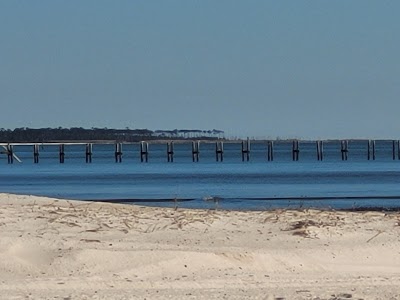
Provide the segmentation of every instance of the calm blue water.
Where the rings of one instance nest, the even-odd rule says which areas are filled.
[[[46,146],[40,149],[40,164],[33,164],[32,147],[15,147],[14,151],[23,162],[8,165],[5,154],[0,154],[0,192],[40,195],[72,199],[91,200],[120,199],[148,205],[167,206],[175,206],[174,201],[164,202],[162,200],[178,198],[178,207],[209,208],[216,207],[230,209],[265,209],[279,207],[303,207],[308,206],[319,207],[352,208],[371,206],[388,207],[400,207],[400,160],[392,160],[392,145],[390,141],[378,141],[376,145],[376,161],[367,161],[366,142],[349,142],[349,161],[341,161],[340,143],[324,143],[324,161],[320,162],[316,160],[316,148],[314,143],[300,143],[300,161],[291,162],[291,143],[275,143],[274,162],[266,162],[267,145],[263,143],[253,143],[250,162],[241,162],[241,144],[225,144],[224,163],[215,163],[215,144],[200,144],[200,163],[191,162],[191,147],[189,143],[175,145],[174,163],[166,163],[166,145],[150,144],[149,163],[140,163],[139,145],[123,145],[123,162],[119,164],[114,163],[114,145],[94,145],[93,164],[85,164],[85,146],[66,146],[65,164],[58,164],[58,146]],[[219,197],[218,203],[203,200],[211,197]]]

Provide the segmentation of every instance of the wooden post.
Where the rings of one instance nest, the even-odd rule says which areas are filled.
[[[33,152],[34,162],[35,164],[39,163],[39,146],[38,144],[34,144],[33,147]]]
[[[268,141],[267,152],[267,157],[268,161],[273,161],[274,159],[273,141]]]
[[[316,142],[317,150],[317,159],[318,161],[322,161],[323,159],[323,141],[318,141]]]
[[[65,146],[64,144],[60,144],[59,147],[59,162],[63,164],[65,160]]]
[[[371,140],[368,140],[368,145],[367,156],[368,160],[371,160]]]
[[[167,161],[169,162],[173,162],[174,158],[174,146],[173,142],[168,142],[167,145]]]
[[[369,140],[368,143],[368,160],[371,160],[371,151],[372,153],[372,160],[375,160],[376,156],[375,155],[375,140]]]
[[[92,163],[92,158],[93,148],[93,144],[89,143],[87,144],[86,145],[86,152],[85,150],[86,163]]]
[[[141,142],[140,143],[140,154],[141,162],[144,162],[144,160],[147,164],[148,160],[148,143],[143,141]]]
[[[398,160],[400,160],[400,140],[397,140],[397,146],[398,156]]]
[[[293,161],[298,161],[299,159],[299,151],[300,153],[299,146],[299,141],[296,140],[292,142],[292,157]]]
[[[39,148],[37,144],[34,144],[33,147],[33,154],[34,162],[35,164],[39,162]]]
[[[295,161],[296,160],[295,157],[296,159],[295,154],[295,141],[293,141],[292,144],[292,160]]]
[[[200,146],[200,142],[198,141],[193,141],[192,144],[192,158],[193,162],[198,162],[199,160]]]
[[[392,140],[392,159],[395,160],[396,160],[396,141],[394,140]]]
[[[216,159],[217,163],[219,161],[223,162],[223,151],[224,153],[223,146],[223,142],[216,142]]]
[[[13,164],[14,160],[13,146],[9,144],[7,146],[7,152],[8,164]]]
[[[115,162],[117,163],[121,163],[122,161],[122,143],[116,143],[115,146]]]
[[[341,143],[341,152],[342,160],[348,160],[348,141],[346,140],[342,140]]]
[[[246,141],[242,141],[242,161],[245,161],[245,156],[247,161],[249,161],[250,157],[250,141],[248,137]]]
[[[244,161],[245,149],[244,141],[243,140],[241,144],[242,150],[241,149],[242,156],[242,161]]]
[[[322,162],[324,155],[324,142],[322,141],[320,141],[320,147],[321,155],[320,153],[321,160]]]
[[[376,157],[375,155],[376,151],[375,153],[375,140],[373,140],[372,143],[372,157],[374,161]]]

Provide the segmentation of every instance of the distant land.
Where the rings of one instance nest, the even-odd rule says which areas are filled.
[[[183,129],[165,130],[133,129],[127,128],[123,129],[93,128],[87,129],[80,127],[64,128],[60,127],[56,128],[33,128],[21,127],[23,128],[8,129],[0,128],[0,142],[6,143],[13,142],[41,142],[64,141],[78,141],[82,140],[89,141],[105,141],[134,142],[147,140],[174,139],[172,140],[187,139],[205,139],[212,140],[224,138],[224,131],[215,129],[211,130],[196,130]]]

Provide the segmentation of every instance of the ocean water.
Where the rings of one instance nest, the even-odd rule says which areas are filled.
[[[392,160],[392,141],[376,141],[376,160],[367,161],[367,142],[349,141],[348,161],[341,161],[340,142],[324,143],[324,161],[317,161],[315,143],[300,143],[299,161],[292,161],[291,142],[276,142],[274,149],[274,161],[267,162],[267,143],[252,143],[249,163],[241,160],[241,143],[224,144],[224,162],[215,162],[215,143],[201,143],[200,148],[200,162],[192,163],[190,143],[175,144],[174,163],[167,163],[166,144],[149,144],[149,163],[140,163],[139,144],[123,145],[123,163],[114,163],[114,145],[93,145],[93,163],[85,164],[85,145],[65,145],[65,164],[59,163],[57,146],[45,146],[40,148],[40,164],[34,164],[32,146],[18,146],[14,148],[15,154],[21,159],[22,163],[7,164],[6,154],[0,154],[0,192],[40,195],[62,198],[84,200],[104,200],[160,206],[198,208],[249,209],[267,209],[279,207],[317,207],[343,209],[373,207],[400,208],[400,160]]]

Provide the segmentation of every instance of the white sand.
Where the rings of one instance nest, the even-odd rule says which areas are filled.
[[[387,214],[375,212],[354,213],[311,210],[295,211],[235,212],[152,208],[124,205],[92,203],[0,194],[0,299],[280,299],[400,299],[400,213]]]

